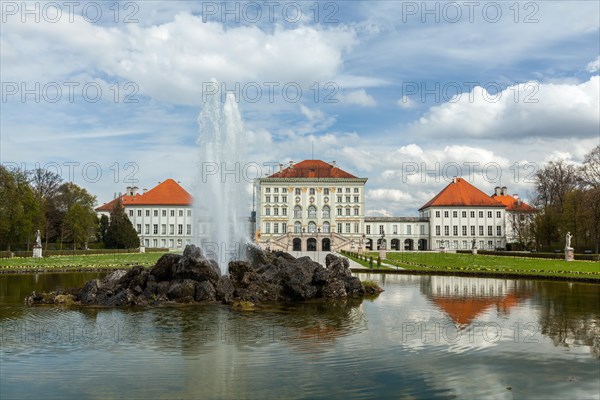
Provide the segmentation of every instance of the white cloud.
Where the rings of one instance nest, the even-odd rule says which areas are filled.
[[[373,189],[368,191],[366,195],[367,199],[371,200],[377,200],[387,202],[410,202],[414,201],[412,196],[409,194],[397,189]]]
[[[397,105],[398,106],[403,109],[409,109],[415,107],[415,104],[413,100],[412,100],[407,96],[402,96],[402,98],[398,99],[396,103]]]
[[[365,213],[369,216],[375,216],[390,217],[394,216],[394,214],[386,209],[375,209],[371,210],[367,210],[367,213]]]
[[[600,56],[597,56],[599,57],[595,60],[588,63],[586,67],[586,71],[592,73],[596,72],[600,70]]]
[[[365,107],[372,107],[376,106],[376,102],[374,98],[368,94],[364,89],[359,89],[361,90],[357,90],[345,93],[340,93],[340,99],[341,103],[349,105],[357,105]]]

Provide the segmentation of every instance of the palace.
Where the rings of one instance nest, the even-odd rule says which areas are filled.
[[[365,190],[367,178],[360,178],[340,169],[336,162],[329,163],[319,160],[305,160],[298,163],[290,162],[273,175],[255,180],[256,212],[252,213],[254,240],[265,249],[289,251],[350,251],[375,250],[384,245],[387,250],[401,251],[470,249],[474,246],[480,249],[505,249],[511,242],[527,243],[535,209],[525,203],[516,195],[509,196],[506,187],[497,187],[493,195],[489,196],[462,178],[455,178],[435,196],[420,208],[418,217],[366,217]],[[193,197],[173,179],[168,179],[150,190],[139,193],[137,187],[128,187],[126,193],[96,209],[99,215],[108,215],[119,198],[145,246],[179,249],[192,242],[193,237],[206,231],[204,226],[194,226]]]

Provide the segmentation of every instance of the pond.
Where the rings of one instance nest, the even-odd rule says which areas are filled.
[[[299,303],[264,307],[251,311],[238,311],[222,305],[179,306],[139,309],[25,307],[22,299],[33,290],[44,291],[79,286],[89,279],[104,276],[96,273],[0,275],[0,326],[1,330],[0,389],[1,399],[24,398],[347,398],[420,398],[435,399],[458,398],[597,398],[600,391],[600,285],[545,281],[402,275],[375,275],[368,277],[377,281],[387,290],[376,299],[338,303]]]

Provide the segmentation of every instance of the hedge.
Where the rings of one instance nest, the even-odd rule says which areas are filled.
[[[564,253],[554,253],[520,252],[500,251],[478,250],[477,254],[484,255],[519,257],[537,258],[546,259],[564,259]],[[599,255],[595,254],[575,254],[575,260],[592,261],[600,261]],[[456,253],[465,254],[471,254],[471,250],[457,250]]]

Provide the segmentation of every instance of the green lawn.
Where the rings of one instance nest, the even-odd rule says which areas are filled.
[[[444,271],[473,272],[487,274],[501,274],[505,273],[552,277],[556,276],[600,279],[600,262],[586,261],[580,261],[566,262],[562,260],[499,256],[479,255],[448,253],[418,252],[401,252],[397,253],[387,252],[386,263],[396,265],[408,270],[421,271]],[[369,253],[375,257],[378,253]]]
[[[5,271],[17,270],[20,271],[26,270],[30,271],[60,269],[90,269],[125,268],[137,265],[150,266],[155,264],[156,262],[164,253],[156,253],[126,253],[116,254],[86,255],[52,256],[41,258],[4,258],[0,259],[0,270]]]

